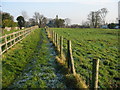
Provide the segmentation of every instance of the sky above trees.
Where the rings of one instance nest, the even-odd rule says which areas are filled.
[[[70,18],[72,24],[80,24],[85,21],[87,20],[87,18],[88,14],[92,11],[95,11],[102,8],[107,8],[109,12],[108,13],[106,19],[106,20],[108,23],[113,22],[117,22],[116,19],[117,17],[118,19],[118,1],[120,0],[2,0],[1,7],[2,5],[2,10],[3,12],[7,12],[14,16],[16,20],[17,15],[18,16],[21,15],[22,11],[26,11],[29,17],[29,18],[33,16],[34,12],[38,12],[49,18],[55,18],[56,14],[57,15],[61,18]]]

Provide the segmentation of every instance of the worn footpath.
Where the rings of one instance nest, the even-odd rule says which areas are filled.
[[[56,54],[54,49],[52,43],[51,44],[46,36],[46,34],[44,30],[40,31],[42,32],[40,36],[41,39],[40,42],[39,42],[35,52],[34,51],[34,55],[33,55],[31,60],[30,61],[26,66],[26,67],[21,74],[9,88],[67,88],[65,84],[63,79],[64,79],[63,75],[60,72],[58,68],[57,70],[57,65],[55,61]]]

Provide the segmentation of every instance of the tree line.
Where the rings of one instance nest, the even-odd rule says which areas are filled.
[[[109,11],[105,8],[103,8],[97,11],[91,11],[89,14],[87,20],[88,18],[88,21],[89,25],[95,28],[96,28],[100,25],[105,25],[105,18],[108,12]]]
[[[28,18],[27,14],[24,10],[22,13],[22,15],[21,15],[16,18],[17,22],[14,22],[14,17],[9,13],[5,12],[1,12],[1,14],[2,18],[1,16],[2,22],[0,23],[0,27],[4,28],[7,27],[20,27],[18,28],[22,29],[22,27],[29,27],[33,26],[38,25],[39,28],[42,28],[47,26],[50,27],[58,27],[56,28],[63,27],[67,27],[69,25],[70,21],[70,19],[69,18],[61,19],[63,18],[58,18],[58,15],[55,15],[57,16],[53,19],[50,19],[46,17],[42,14],[38,13],[40,12],[35,12],[32,18]]]
[[[13,18],[14,20],[14,17],[8,13],[4,12],[0,12],[1,15],[2,14],[1,16],[0,14],[1,17],[0,18],[1,22],[0,23],[0,27],[4,28],[7,27],[16,27],[17,26],[17,22],[14,22]]]
[[[108,13],[109,12],[107,8],[102,8],[96,11],[92,11],[88,14],[87,19],[86,21],[82,22],[82,25],[80,25],[74,24],[76,25],[71,25],[71,27],[76,28],[74,27],[81,28],[108,28],[113,29],[117,27],[118,28],[120,28],[120,23],[107,23],[105,20],[106,17]]]
[[[0,27],[4,28],[7,27],[20,27],[18,28],[22,29],[22,27],[29,27],[33,26],[38,25],[39,28],[42,28],[48,26],[48,27],[65,28],[63,27],[70,28],[100,28],[100,26],[105,25],[107,25],[108,28],[115,28],[116,26],[116,24],[115,23],[111,23],[107,24],[105,20],[106,16],[108,12],[107,8],[102,8],[96,11],[92,11],[88,14],[87,19],[87,21],[83,22],[82,25],[74,24],[75,25],[70,25],[71,21],[69,18],[67,18],[63,19],[58,17],[58,16],[57,14],[55,18],[48,18],[38,12],[34,12],[34,14],[32,18],[29,18],[26,11],[22,11],[21,16],[19,16],[16,18],[17,22],[14,22],[14,18],[11,14],[10,16],[10,13],[4,12],[0,12],[0,13],[2,17],[0,17],[2,21],[1,23],[0,21]],[[118,25],[120,26],[119,23]]]

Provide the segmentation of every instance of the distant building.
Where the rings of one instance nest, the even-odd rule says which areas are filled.
[[[108,29],[108,25],[101,25],[100,28],[107,29]]]
[[[118,24],[116,27],[115,25],[115,29],[119,29],[119,28]]]
[[[56,15],[56,19],[58,19],[58,15]]]

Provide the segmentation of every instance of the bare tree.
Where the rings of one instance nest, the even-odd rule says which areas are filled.
[[[99,15],[101,19],[103,25],[105,25],[105,18],[108,12],[107,8],[103,8],[99,10],[97,11],[99,11]]]
[[[46,17],[44,17],[42,21],[42,27],[45,27],[47,23],[47,21],[48,21]]]
[[[99,13],[101,12],[97,11],[95,13],[94,11],[95,17],[95,26],[94,27],[96,28],[100,25],[101,21],[101,19],[99,15],[101,14]]]
[[[39,14],[39,24],[38,25],[40,29],[42,26],[42,22],[44,18],[44,16]]]
[[[27,21],[29,17],[28,16],[26,11],[22,11],[22,16],[24,17],[25,21]]]
[[[93,12],[90,12],[89,16],[88,14],[88,18],[87,18],[89,22],[91,27],[95,27],[95,12],[91,11]]]
[[[91,25],[90,24],[89,21],[82,21],[82,26],[80,27],[87,28]]]
[[[108,12],[106,8],[103,8],[97,11],[93,11],[89,13],[91,14],[89,14],[87,19],[89,20],[91,27],[94,27],[95,28],[102,24],[105,24],[105,19],[106,15]]]
[[[34,18],[30,18],[29,21],[30,26],[35,26],[36,23]]]
[[[25,23],[25,27],[28,27],[29,26],[27,22],[29,17],[28,16],[26,11],[23,11],[21,12],[23,17],[24,17]]]
[[[33,17],[34,17],[36,24],[36,26],[37,24],[39,28],[40,28],[46,25],[47,20],[48,19],[43,16],[45,15],[40,15],[40,13],[39,12],[35,12]],[[43,26],[43,24],[44,24],[44,25]]]
[[[35,12],[33,17],[35,20],[37,26],[39,22],[39,18],[40,14],[37,12]]]
[[[68,26],[71,22],[72,21],[68,18],[65,18],[65,25]]]

